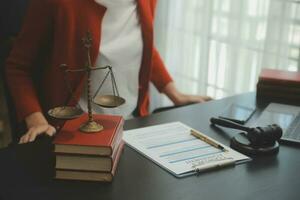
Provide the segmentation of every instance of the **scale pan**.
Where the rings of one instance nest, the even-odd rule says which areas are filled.
[[[122,98],[122,97],[111,95],[101,95],[96,97],[95,97],[93,101],[96,104],[100,106],[108,108],[112,108],[117,107],[125,103],[125,99]]]
[[[83,113],[83,112],[80,108],[76,107],[68,106],[60,106],[62,107],[57,107],[52,109],[48,111],[48,115],[52,117],[57,119],[61,119],[65,120],[74,119],[80,117]]]

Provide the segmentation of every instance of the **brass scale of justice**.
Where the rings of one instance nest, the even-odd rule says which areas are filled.
[[[86,133],[94,133],[99,132],[105,128],[93,119],[92,103],[102,107],[109,108],[114,108],[119,106],[125,103],[125,99],[119,96],[118,90],[114,75],[111,66],[99,67],[93,67],[91,62],[90,53],[90,49],[92,45],[92,37],[90,32],[87,32],[86,36],[82,39],[83,45],[87,51],[87,62],[85,67],[71,70],[72,69],[66,69],[67,65],[62,63],[61,67],[64,71],[64,81],[70,93],[72,98],[74,99],[74,93],[67,78],[67,73],[78,72],[85,72],[87,75],[87,84],[86,82],[87,92],[86,94],[87,96],[88,120],[80,126],[79,131]],[[48,111],[48,115],[56,119],[64,120],[68,120],[75,119],[79,117],[84,113],[78,104],[75,106],[62,106],[53,108]],[[91,72],[97,70],[105,70],[109,69],[92,98],[91,93]],[[110,74],[113,95],[97,95]]]

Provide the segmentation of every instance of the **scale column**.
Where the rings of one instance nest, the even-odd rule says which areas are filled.
[[[91,70],[89,69],[87,69],[87,92],[88,106],[87,104],[88,108],[88,116],[89,122],[95,121],[93,119],[92,111],[91,100],[92,100],[91,97],[91,79],[90,74],[91,76]]]
[[[92,108],[91,103],[92,105],[91,86],[91,77],[92,65],[90,55],[90,49],[92,45],[92,39],[91,34],[92,33],[88,32],[85,38],[82,39],[84,45],[87,50],[87,56],[88,62],[86,66],[87,80],[87,87],[88,113],[88,121],[83,124],[80,128],[80,131],[87,133],[92,133],[99,132],[104,129],[103,126],[94,121],[92,112]]]

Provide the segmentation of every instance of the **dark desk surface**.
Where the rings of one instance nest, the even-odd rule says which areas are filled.
[[[151,200],[190,200],[195,199],[214,200],[219,199],[242,200],[298,200],[300,196],[300,147],[282,144],[278,154],[274,156],[258,157],[251,162],[230,168],[204,173],[199,176],[194,176],[178,179],[159,167],[130,148],[126,146],[120,161],[116,175],[112,183],[97,183],[69,181],[59,181],[50,179],[52,173],[54,160],[51,154],[51,146],[48,138],[42,138],[38,141],[31,144],[14,146],[0,151],[0,196],[4,199],[70,199],[74,200],[82,199]],[[229,146],[229,137],[237,132],[229,129],[217,130],[209,126],[209,118],[218,115],[226,105],[232,102],[238,102],[250,105],[255,105],[255,95],[251,93],[200,104],[192,105],[153,115],[145,118],[129,120],[125,125],[125,129],[128,129],[174,121],[181,121],[192,127],[201,131],[223,143]],[[254,114],[253,120],[258,116],[264,105]]]

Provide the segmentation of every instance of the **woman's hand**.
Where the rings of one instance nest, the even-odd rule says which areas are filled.
[[[183,105],[193,103],[200,103],[212,100],[212,98],[208,96],[192,95],[184,94],[178,91],[173,82],[169,82],[171,83],[167,84],[163,91],[171,100],[175,105]]]
[[[212,100],[212,98],[208,96],[192,95],[185,94],[179,93],[181,94],[178,94],[176,99],[174,99],[173,103],[176,105],[182,105],[194,103],[201,103]]]
[[[33,113],[25,118],[25,120],[27,127],[28,131],[21,137],[19,142],[20,144],[25,143],[31,142],[35,140],[37,136],[44,133],[50,136],[52,136],[56,133],[56,129],[48,123],[44,116],[41,112],[35,112],[37,113]]]

